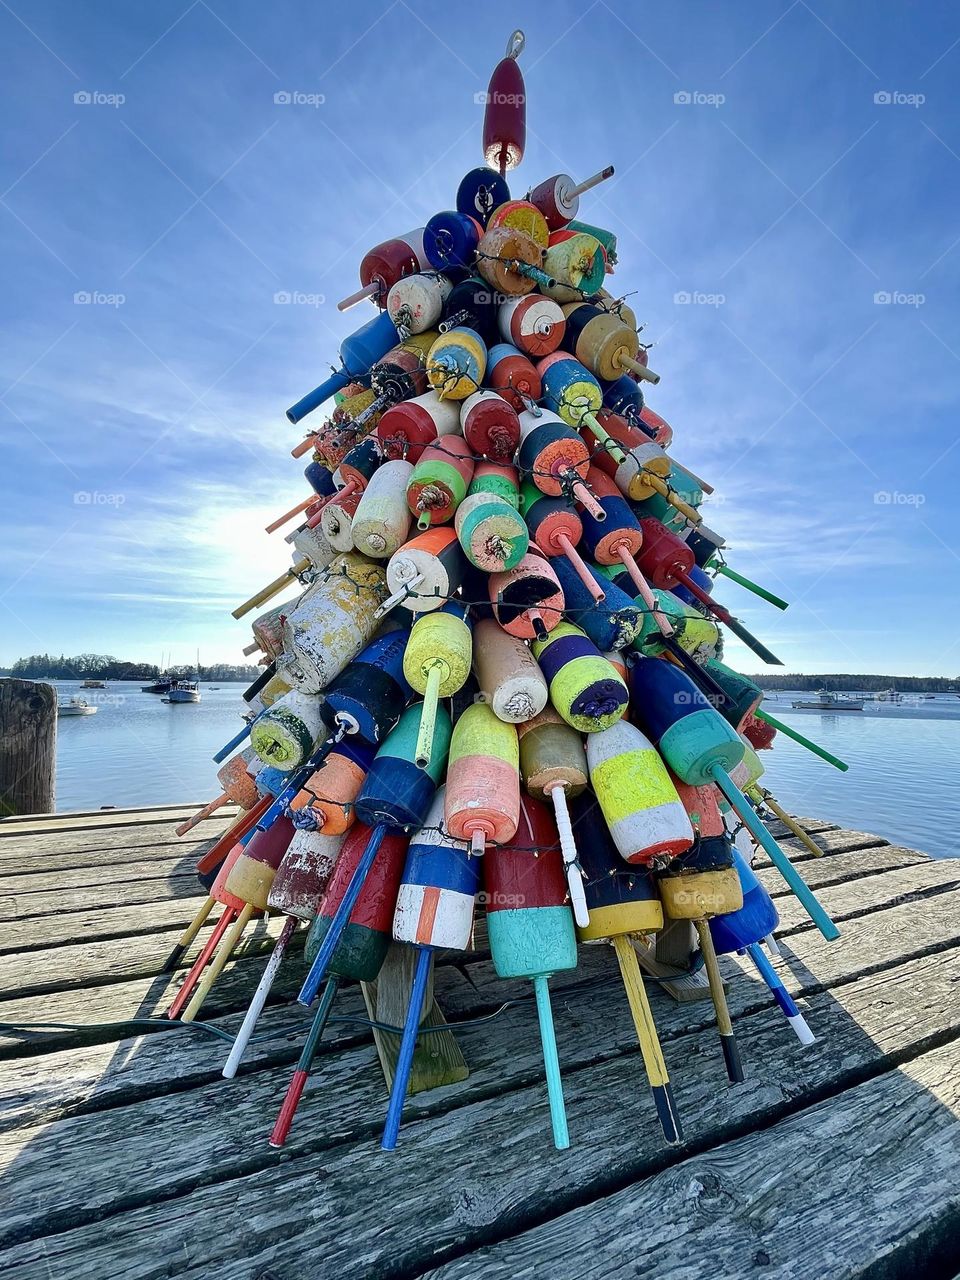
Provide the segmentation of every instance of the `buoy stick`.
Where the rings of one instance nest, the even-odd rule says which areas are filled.
[[[237,914],[234,908],[226,907],[192,967],[188,972],[180,989],[170,1006],[166,1016],[170,1019],[176,1019],[192,993],[199,980],[201,975],[222,937]]]
[[[259,642],[255,640],[243,649],[242,652],[244,656],[250,656],[254,653],[260,650],[261,647]]]
[[[245,723],[242,729],[223,747],[215,754],[212,758],[215,763],[223,763],[230,754],[249,736],[255,716]]]
[[[245,928],[256,908],[248,902],[237,917],[216,956],[204,975],[192,999],[180,1019],[184,1022],[191,1022],[199,1012],[210,990],[238,944]]]
[[[562,199],[565,204],[569,204],[574,199],[613,176],[615,171],[614,166],[610,165],[591,177],[567,189],[562,192]]]
[[[553,803],[556,822],[559,834],[565,873],[575,920],[578,925],[586,928],[589,924],[589,913],[584,890],[583,877],[578,864],[578,856],[563,783],[558,781],[549,790]]]
[[[423,580],[425,576],[421,573],[416,575],[407,582],[397,591],[387,598],[375,611],[374,617],[378,619],[403,602]]]
[[[618,363],[622,368],[630,370],[642,380],[647,381],[655,385],[659,383],[661,379],[659,375],[654,372],[637,360],[621,353],[618,359]]]
[[[785,610],[789,607],[787,602],[731,569],[725,564],[719,564],[715,566],[718,573],[737,583],[772,604],[780,610]],[[702,486],[702,482],[698,481]]]
[[[307,498],[265,527],[265,532],[272,533],[286,523],[296,515],[302,512],[316,501],[318,495],[314,494]]]
[[[364,852],[353,874],[342,899],[330,923],[323,941],[297,997],[299,1003],[309,1007],[316,995],[361,891],[365,880],[375,860],[386,832],[386,825],[380,822],[371,832]]]
[[[420,1018],[429,976],[431,953],[429,947],[419,947],[418,954],[399,1053],[395,1069],[388,1108],[381,1144],[382,1150],[391,1151],[396,1148],[399,1129],[420,1023]]]
[[[845,771],[849,770],[849,765],[844,762],[781,721],[770,715],[761,708],[754,713],[757,718],[762,720],[827,762],[840,771]]]
[[[316,447],[317,433],[311,433],[298,443],[291,451],[291,457],[299,458],[312,449]]]
[[[308,519],[307,524],[309,528],[314,529],[321,521],[323,509],[328,503],[335,500],[339,502],[348,498],[354,493],[360,489],[360,483],[355,479],[350,479],[344,486],[335,493],[327,496],[323,499],[321,507]]]
[[[265,602],[284,589],[291,581],[310,568],[310,560],[305,556],[272,582],[232,612],[232,616],[238,619]]]
[[[720,764],[715,764],[707,770],[718,785],[753,837],[764,849],[789,887],[801,903],[826,940],[833,940],[840,936],[840,931],[819,903],[812,891],[790,862],[759,818],[745,797]]]
[[[715,1012],[724,1060],[729,1080],[733,1083],[741,1083],[744,1079],[744,1073],[726,1001],[721,973],[708,922],[701,918],[695,922]]]
[[[236,821],[197,862],[196,869],[199,874],[206,874],[214,870],[229,850],[255,827],[259,819],[269,807],[273,798],[269,795],[260,798],[254,807],[240,816]]]
[[[439,693],[446,665],[440,658],[434,660],[428,672],[421,713],[420,723],[416,745],[415,762],[418,768],[426,770],[431,763]]]
[[[324,1031],[338,988],[338,978],[332,975],[327,982],[296,1068],[293,1074],[268,1142],[273,1147],[280,1147],[284,1145],[305,1086],[310,1074],[313,1060]]]
[[[536,266],[514,259],[507,262],[507,266],[516,273],[533,280],[542,287],[551,288],[556,287],[556,280]]]
[[[542,613],[538,610],[529,610],[528,613],[535,635],[538,640],[543,640],[547,639],[549,632],[543,620]]]
[[[298,921],[295,916],[288,916],[259,983],[223,1068],[222,1075],[230,1080],[235,1077],[237,1070],[252,1037],[255,1028],[297,925]]]
[[[815,857],[822,857],[824,851],[814,842],[810,836],[780,805],[769,792],[759,786],[755,788],[764,803],[788,828]]]
[[[570,1145],[552,1012],[547,976],[539,975],[533,978],[541,1037],[552,1129],[555,1147],[559,1150],[567,1149]]]
[[[612,438],[593,413],[584,409],[580,414],[580,420],[603,446],[605,450],[618,464],[622,464],[626,459],[626,453]]]
[[[596,603],[602,603],[605,598],[605,593],[566,534],[561,532],[556,537],[556,544],[560,547],[581,581]]]
[[[612,939],[628,1001],[638,1038],[646,1072],[665,1140],[668,1144],[675,1145],[683,1140],[682,1130],[676,1113],[667,1069],[643,982],[636,954],[628,935],[619,934]]]
[[[226,802],[229,798],[226,793],[222,793],[191,817],[175,828],[175,833],[181,837],[201,821],[210,816]]]
[[[213,908],[215,901],[211,896],[207,896],[190,923],[181,935],[161,969],[160,973],[168,973],[174,971],[180,960],[195,938]]]
[[[770,933],[764,938],[764,942],[768,950],[773,957],[778,958],[782,956],[781,950],[774,934]]]
[[[789,1024],[803,1046],[815,1043],[816,1037],[759,945],[754,943],[748,945],[746,950],[773,995],[776,1002],[786,1017]]]
[[[603,523],[606,519],[606,513],[603,508],[582,479],[577,478],[578,474],[575,470],[571,469],[565,473],[563,478],[567,480],[573,496],[598,523]]]
[[[374,282],[362,288],[356,292],[341,300],[337,305],[337,310],[341,312],[346,311],[366,298],[375,297],[381,292],[380,283]]]
[[[621,559],[627,568],[631,578],[638,591],[646,609],[652,614],[654,621],[665,641],[671,639],[674,635],[674,629],[667,617],[660,608],[651,588],[632,555],[629,564],[622,558],[627,553],[624,549],[620,549]],[[685,653],[677,643],[669,647],[671,652],[679,651]]]
[[[673,491],[662,477],[652,472],[645,466],[641,468],[648,484],[687,519],[692,525],[698,525],[702,523],[702,517],[698,511]]]

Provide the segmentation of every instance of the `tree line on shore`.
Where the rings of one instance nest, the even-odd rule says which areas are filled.
[[[833,692],[853,690],[867,692],[881,692],[892,688],[904,693],[913,692],[960,692],[960,677],[875,675],[850,673],[844,674],[819,674],[807,675],[795,673],[777,674],[763,672],[750,675],[750,679],[761,688],[772,691],[781,690],[815,691],[823,689]]]
[[[260,668],[249,664],[235,665],[220,663],[200,666],[198,674],[194,664],[168,667],[162,672],[158,665],[119,659],[111,655],[86,653],[71,657],[43,653],[18,659],[4,674],[25,679],[49,679],[154,680],[162,674],[197,675],[204,681],[226,682],[235,681],[252,682],[260,673]]]

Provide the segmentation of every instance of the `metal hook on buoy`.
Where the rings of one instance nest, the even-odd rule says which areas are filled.
[[[525,45],[525,37],[522,30],[516,29],[511,34],[508,40],[505,52],[505,56],[514,59],[518,58]]]

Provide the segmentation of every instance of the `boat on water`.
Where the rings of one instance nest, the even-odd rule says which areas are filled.
[[[170,703],[198,703],[202,700],[198,682],[184,679],[173,683],[167,696],[163,700]]]
[[[92,679],[85,679],[81,685],[81,689],[98,689],[106,687],[104,680]]]
[[[892,688],[887,690],[877,693],[876,700],[880,702],[898,703],[902,701],[902,694]]]
[[[167,695],[173,686],[186,677],[179,676],[162,676],[150,685],[141,687],[141,691],[154,694]]]
[[[59,701],[57,707],[57,717],[76,716],[84,716],[96,714],[98,710],[97,706],[91,705],[84,699],[74,695],[67,701]]]
[[[792,701],[792,708],[797,709],[807,709],[833,712],[838,711],[862,711],[864,706],[864,699],[852,698],[825,690],[819,690],[814,699]]]

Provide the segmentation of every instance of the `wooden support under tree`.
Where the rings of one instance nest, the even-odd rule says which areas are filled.
[[[376,982],[360,984],[370,1019],[392,1026],[403,1027],[417,958],[417,948],[394,941]],[[468,1079],[469,1070],[452,1031],[447,1029],[418,1037],[407,1092],[412,1094]],[[373,1034],[388,1091],[392,1086],[401,1039],[401,1035],[374,1029]],[[446,1026],[446,1021],[433,996],[433,964],[431,960],[430,972],[421,1015],[421,1027]]]
[[[2,678],[0,682],[0,817],[36,813],[53,813],[55,801],[57,695],[53,685],[15,678]]]

